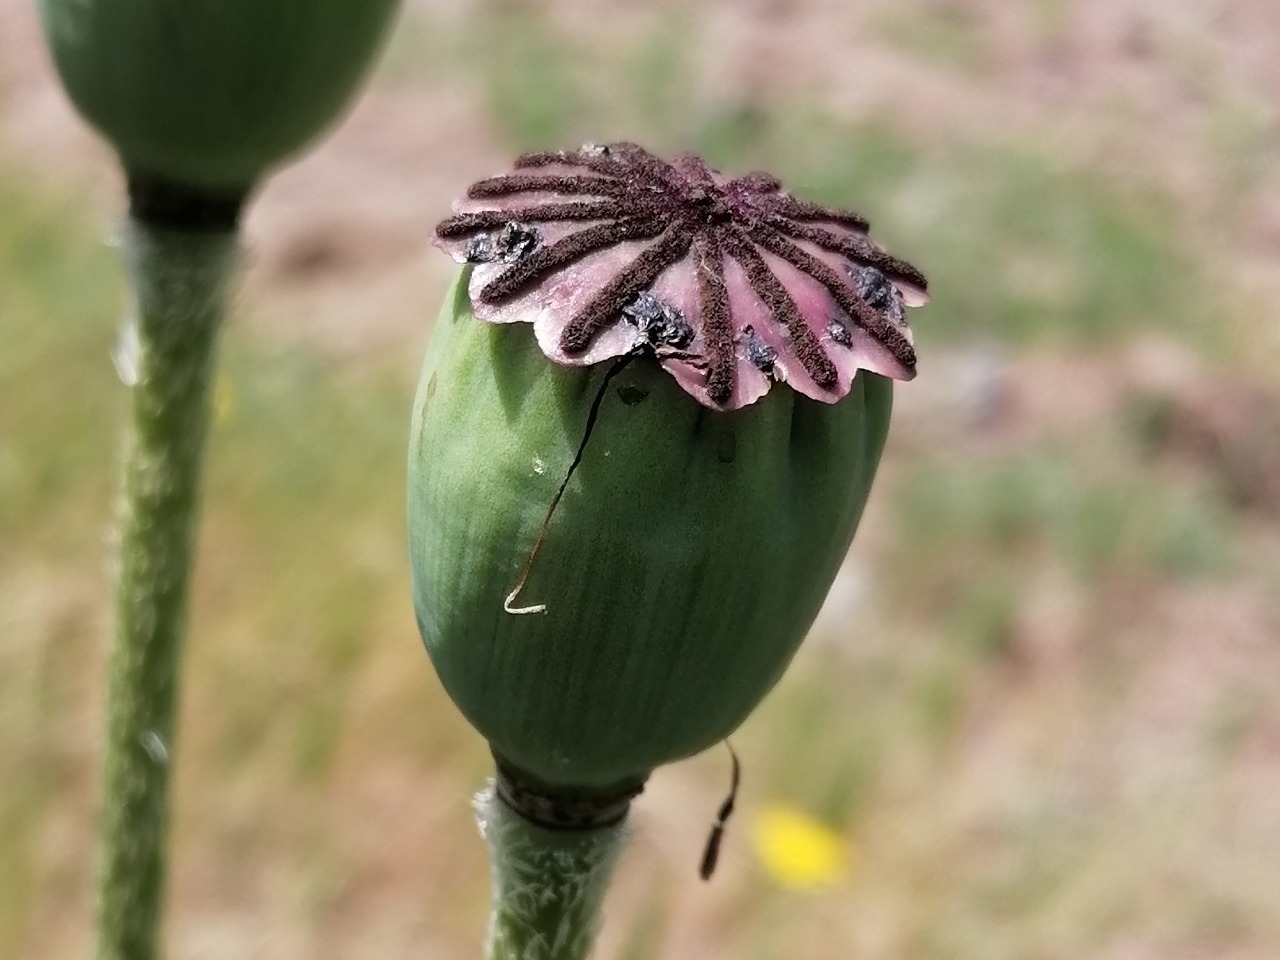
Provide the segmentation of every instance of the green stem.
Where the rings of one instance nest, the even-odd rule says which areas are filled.
[[[492,786],[477,796],[475,806],[480,829],[490,845],[493,897],[486,955],[488,960],[584,960],[590,954],[599,923],[605,893],[626,834],[624,823],[579,830],[552,830],[526,820],[497,796]]]
[[[150,960],[155,956],[164,882],[164,854],[175,704],[202,455],[210,407],[210,381],[217,336],[238,251],[235,231],[194,233],[158,228],[130,218],[123,236],[124,253],[136,306],[132,339],[137,350],[125,349],[120,372],[130,386],[131,427],[123,487],[115,630],[109,658],[97,956],[101,960]]]

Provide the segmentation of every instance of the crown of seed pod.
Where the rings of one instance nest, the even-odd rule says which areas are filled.
[[[115,146],[129,175],[131,188],[151,191],[170,183],[238,201],[268,170],[307,143],[339,114],[369,65],[396,7],[396,0],[196,0],[39,0],[41,21],[60,76],[77,109]]]
[[[475,183],[436,232],[436,243],[464,265],[438,321],[418,391],[410,453],[409,524],[415,605],[426,646],[447,692],[492,747],[502,772],[536,796],[626,796],[658,765],[698,752],[730,734],[775,683],[813,621],[847,550],[867,498],[888,428],[892,380],[914,376],[915,357],[903,307],[927,300],[925,277],[871,242],[864,218],[793,198],[767,173],[728,179],[691,154],[667,163],[632,143],[522,156],[513,171]]]

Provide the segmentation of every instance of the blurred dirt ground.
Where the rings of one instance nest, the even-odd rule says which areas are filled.
[[[375,82],[331,140],[269,181],[251,210],[245,290],[228,338],[187,669],[168,940],[173,958],[476,957],[485,916],[486,866],[466,808],[488,762],[431,677],[411,620],[400,530],[402,438],[415,369],[449,266],[425,241],[461,186],[542,138],[649,138],[665,149],[699,138],[745,166],[777,161],[814,189],[841,190],[866,166],[876,227],[934,276],[935,303],[920,315],[921,378],[898,392],[897,425],[867,522],[808,646],[742,738],[747,792],[715,884],[696,882],[697,854],[728,774],[713,755],[659,773],[637,808],[635,840],[612,897],[600,957],[845,957],[1014,960],[1267,960],[1280,956],[1280,38],[1280,8],[1268,0],[950,0],[466,3],[410,1]],[[1,336],[30,336],[30,351],[0,342],[0,504],[0,861],[0,958],[69,958],[89,951],[100,678],[107,626],[106,551],[114,438],[101,420],[116,399],[107,356],[122,296],[104,240],[122,205],[109,153],[74,117],[52,77],[28,0],[0,0],[0,234]],[[839,830],[851,867],[833,887],[789,891],[752,856],[746,824],[765,803],[785,803]],[[81,292],[30,265],[36,239]],[[29,334],[4,305],[48,312],[48,330]]]

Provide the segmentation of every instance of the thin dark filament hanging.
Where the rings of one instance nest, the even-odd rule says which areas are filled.
[[[521,615],[546,613],[547,607],[546,603],[539,603],[516,606],[515,601],[525,586],[559,504],[575,472],[581,463],[592,435],[610,383],[636,356],[634,352],[618,357],[604,376],[591,405],[581,438],[574,457],[553,497],[529,552],[517,575],[515,585],[504,599],[503,608],[508,614]]]
[[[739,759],[730,742],[726,739],[724,742],[730,754],[732,764],[730,790],[718,811],[715,821],[708,837],[700,864],[699,873],[702,880],[707,881],[711,879],[716,868],[728,821],[734,811],[741,782],[741,772]]]

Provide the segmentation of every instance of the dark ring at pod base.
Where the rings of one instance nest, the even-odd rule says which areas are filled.
[[[614,825],[625,819],[631,801],[643,791],[647,778],[625,781],[616,785],[588,791],[561,787],[553,787],[517,769],[494,752],[497,776],[495,786],[498,797],[522,817],[539,826],[553,830],[586,831]]]
[[[130,217],[149,226],[189,232],[235,232],[250,191],[214,192],[131,170],[127,172]]]

